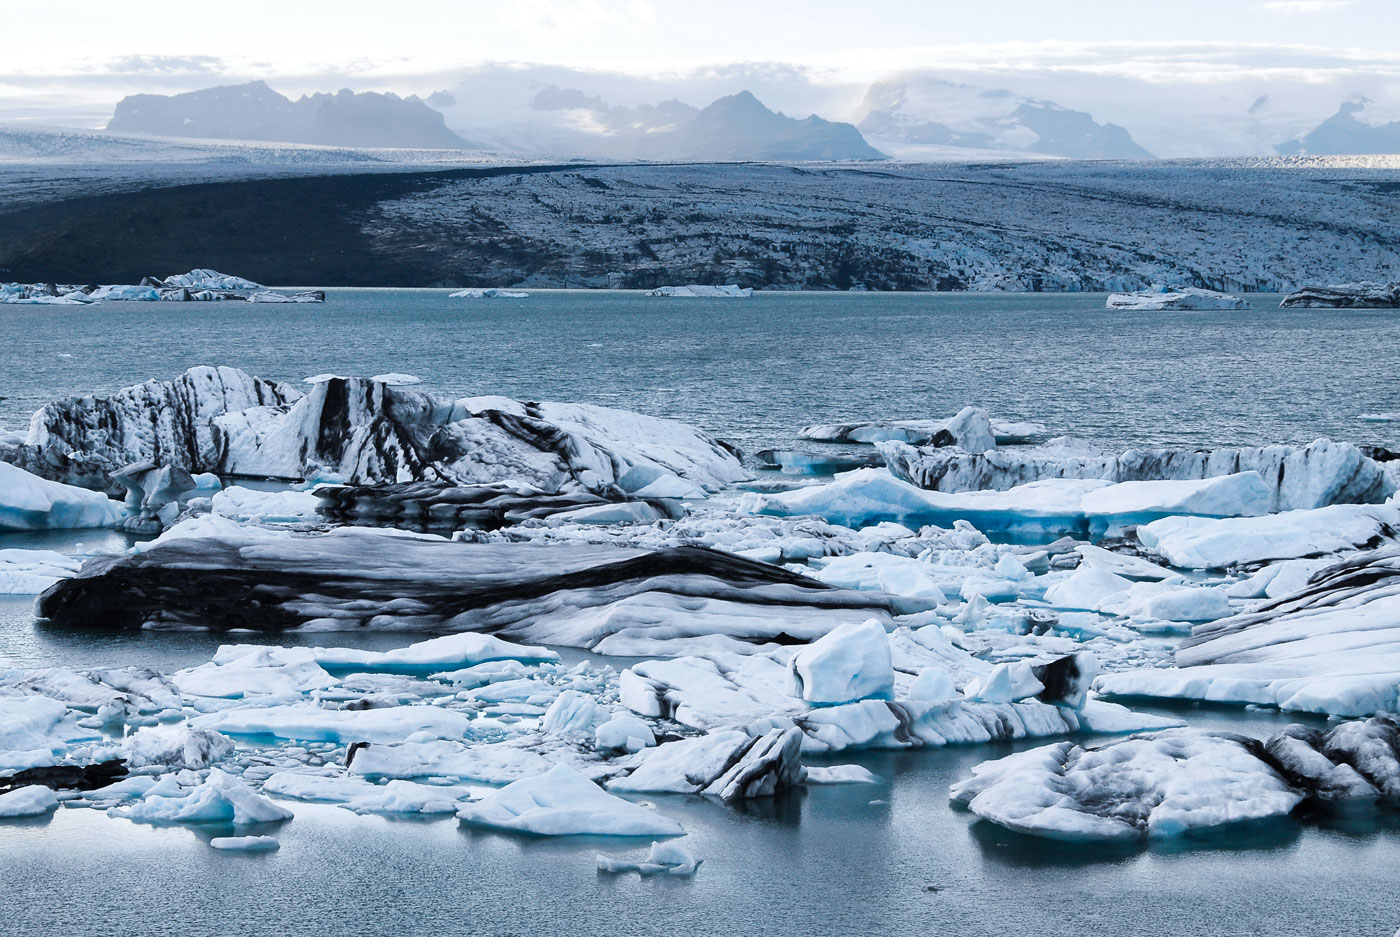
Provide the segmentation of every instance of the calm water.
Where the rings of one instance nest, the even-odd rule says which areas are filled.
[[[1280,310],[1275,296],[1252,296],[1252,311],[1130,314],[1106,311],[1100,294],[758,294],[748,300],[666,300],[595,291],[537,291],[525,300],[451,300],[444,290],[331,290],[323,308],[232,304],[111,304],[80,308],[12,306],[0,308],[0,398],[0,428],[21,429],[39,404],[68,394],[111,390],[147,377],[167,378],[194,364],[233,364],[265,377],[294,380],[323,371],[362,375],[399,371],[421,376],[427,389],[459,395],[497,393],[524,398],[599,402],[694,422],[751,450],[792,441],[797,429],[810,422],[869,417],[906,418],[949,415],[967,403],[987,406],[995,415],[1040,420],[1056,432],[1127,444],[1202,444],[1307,442],[1320,435],[1365,442],[1400,442],[1392,429],[1355,420],[1363,412],[1400,409],[1393,376],[1400,364],[1400,315],[1385,311]]]
[[[593,871],[594,851],[623,852],[629,845],[600,839],[553,841],[464,831],[453,821],[393,821],[305,803],[279,832],[281,852],[258,856],[218,853],[202,842],[217,831],[137,826],[86,810],[62,810],[44,821],[0,825],[0,935],[433,934],[1076,935],[1392,935],[1400,921],[1400,827],[1394,814],[1288,823],[1170,847],[1118,852],[1044,844],[999,831],[947,806],[946,788],[980,761],[1011,752],[1011,745],[861,755],[880,785],[822,788],[738,808],[680,796],[654,799],[691,832],[686,844],[707,862],[691,882],[600,876]],[[17,428],[47,399],[176,374],[193,363],[232,364],[265,376],[296,380],[315,372],[418,374],[429,390],[605,403],[693,421],[750,449],[791,442],[798,426],[821,419],[946,415],[968,402],[1116,444],[1307,441],[1319,436],[1394,443],[1389,426],[1359,423],[1360,412],[1400,409],[1392,378],[1400,353],[1400,318],[1389,312],[1278,311],[1275,297],[1258,297],[1251,312],[1125,315],[1102,310],[1102,296],[765,294],[735,302],[651,300],[628,294],[553,292],[518,301],[449,301],[443,291],[334,291],[325,307],[114,305],[80,310],[0,307],[0,427]],[[199,634],[109,635],[54,632],[33,623],[27,599],[0,599],[0,666],[148,664],[167,671],[206,660],[221,639]],[[1265,735],[1291,719],[1275,714],[1192,707],[1182,711],[1192,724]],[[24,542],[63,550],[120,548],[118,535],[87,532]],[[406,637],[334,635],[327,641],[392,647]]]

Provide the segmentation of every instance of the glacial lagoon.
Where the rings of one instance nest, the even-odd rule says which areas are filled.
[[[0,899],[6,932],[21,934],[120,933],[157,929],[188,935],[274,931],[290,934],[420,931],[522,935],[563,926],[571,933],[942,934],[1392,934],[1400,921],[1400,823],[1392,811],[1297,817],[1145,847],[1066,845],[1013,834],[948,805],[948,787],[980,762],[1045,743],[1045,739],[893,752],[850,752],[813,762],[861,763],[878,777],[877,784],[822,786],[732,805],[681,794],[645,798],[687,828],[686,846],[705,862],[693,880],[598,874],[594,853],[642,855],[645,845],[591,837],[554,840],[470,830],[453,819],[399,820],[351,814],[334,806],[297,803],[295,820],[276,831],[282,849],[264,856],[218,853],[204,842],[221,828],[151,827],[77,808],[0,826]],[[1395,445],[1390,425],[1358,421],[1360,413],[1398,409],[1393,387],[1400,323],[1387,313],[1275,309],[1277,297],[1251,296],[1251,311],[1127,315],[1104,310],[1102,295],[954,295],[760,294],[749,300],[695,304],[610,293],[538,292],[522,301],[451,301],[444,290],[330,290],[325,307],[253,309],[128,303],[76,309],[10,308],[0,318],[4,360],[0,428],[15,429],[43,402],[73,393],[106,391],[202,363],[234,365],[261,376],[292,380],[322,372],[364,375],[393,371],[421,376],[426,390],[603,403],[691,422],[747,449],[794,444],[798,427],[825,419],[942,416],[970,403],[1110,445],[1208,445],[1335,440]],[[206,661],[226,636],[184,632],[124,634],[59,630],[34,622],[27,599],[0,598],[0,667],[147,665],[166,673]],[[1294,721],[1326,728],[1324,718],[1203,705],[1134,705],[1133,709],[1261,738]],[[129,541],[115,532],[75,531],[0,536],[0,547],[114,549]],[[305,643],[387,649],[412,639],[403,635],[313,635]],[[293,644],[294,638],[239,635],[249,643]],[[561,648],[565,664],[597,659]]]

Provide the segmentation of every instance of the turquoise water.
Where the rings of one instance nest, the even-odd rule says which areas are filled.
[[[1400,410],[1393,377],[1400,362],[1400,316],[1391,311],[1280,310],[1275,296],[1252,296],[1248,311],[1130,314],[1106,311],[1100,294],[826,294],[760,293],[747,300],[666,300],[610,291],[536,291],[526,300],[452,300],[444,290],[330,290],[325,306],[115,303],[88,307],[0,307],[0,398],[0,428],[23,429],[35,407],[72,393],[108,391],[145,378],[172,376],[195,364],[232,364],[266,377],[294,380],[325,371],[368,376],[393,371],[419,375],[426,389],[461,395],[499,393],[522,398],[597,402],[694,422],[750,450],[789,443],[805,423],[852,418],[910,418],[949,415],[967,403],[984,405],[997,416],[1045,421],[1053,433],[1078,435],[1116,444],[1200,444],[1307,442],[1320,435],[1362,442],[1400,442],[1389,426],[1358,422],[1361,412]]]
[[[45,820],[0,825],[0,935],[400,934],[1053,935],[1392,935],[1400,924],[1400,827],[1394,813],[1285,822],[1142,851],[1077,848],[1020,838],[948,807],[946,788],[979,762],[1025,746],[998,745],[860,755],[880,784],[823,788],[735,807],[684,796],[653,799],[689,830],[687,845],[706,862],[693,881],[597,875],[592,854],[646,848],[598,839],[554,841],[468,831],[452,820],[410,821],[355,816],[337,808],[298,803],[275,855],[214,852],[202,841],[222,831],[140,827],[87,810],[61,810]],[[118,305],[74,309],[0,307],[0,428],[17,428],[45,400],[175,374],[194,363],[228,364],[291,381],[316,372],[418,374],[430,390],[607,403],[695,422],[750,449],[791,443],[799,426],[822,419],[947,415],[968,402],[1115,444],[1307,441],[1319,435],[1386,444],[1391,428],[1357,421],[1361,412],[1400,409],[1394,387],[1400,320],[1393,313],[1278,310],[1273,296],[1245,312],[1128,315],[1102,310],[1103,296],[766,294],[729,302],[651,300],[632,294],[550,292],[519,301],[450,301],[443,291],[333,290],[325,307]],[[61,634],[35,625],[26,599],[0,599],[0,666],[144,664],[168,671],[206,660],[221,639],[207,634]],[[1194,725],[1266,735],[1293,719],[1273,713],[1194,707],[1179,711]],[[87,532],[30,539],[25,546],[111,548],[117,535]],[[404,637],[334,635],[331,643],[400,644]]]

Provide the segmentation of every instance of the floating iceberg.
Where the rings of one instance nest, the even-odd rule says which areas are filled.
[[[292,385],[261,380],[236,369],[199,367],[169,382],[149,381],[104,397],[77,397],[51,403],[34,414],[25,443],[6,457],[38,474],[94,488],[109,487],[107,473],[130,463],[147,462],[198,472],[289,479],[334,477],[351,485],[424,480],[469,485],[506,481],[529,484],[542,491],[586,491],[612,498],[698,498],[749,476],[734,449],[686,424],[589,404],[527,403],[496,397],[450,399],[365,379],[328,377],[303,394]]]
[[[45,815],[57,808],[59,802],[53,790],[43,785],[30,785],[0,794],[0,820],[11,819]]]
[[[1039,424],[1007,423],[992,420],[985,409],[966,407],[954,416],[943,420],[872,421],[854,423],[816,424],[805,427],[799,433],[800,438],[816,441],[850,443],[872,443],[889,440],[895,440],[918,445],[954,446],[969,452],[983,452],[995,448],[999,440],[995,432],[998,425],[1020,437],[1044,430]]]
[[[847,703],[867,699],[894,699],[894,679],[891,652],[886,630],[879,622],[871,620],[861,624],[852,623],[839,626],[809,645],[793,654],[789,664],[787,691],[788,695],[819,704]]]
[[[297,303],[319,303],[325,300],[324,291],[316,290],[291,293],[276,292],[248,279],[223,274],[207,268],[199,268],[184,274],[173,275],[165,278],[145,277],[139,285],[68,286],[49,284],[0,284],[0,303],[43,303],[72,304],[111,301],[235,301]]]
[[[516,781],[474,803],[465,805],[458,811],[459,820],[472,825],[547,836],[570,835],[675,836],[685,834],[680,824],[654,811],[609,794],[573,769],[560,764],[546,773]]]
[[[1019,832],[1067,841],[1117,841],[1175,837],[1188,832],[1243,821],[1286,816],[1305,798],[1259,756],[1253,739],[1179,729],[1147,737],[1135,737],[1088,748],[1065,741],[976,765],[971,778],[951,786],[950,797],[982,818]]]
[[[768,449],[757,452],[756,457],[767,467],[774,467],[789,475],[816,475],[833,474],[860,468],[883,466],[883,459],[876,453],[857,454],[823,453],[784,449]]]
[[[1280,303],[1280,307],[1325,308],[1400,308],[1400,281],[1388,283],[1358,283],[1342,284],[1324,287],[1309,286],[1288,294]]]
[[[468,299],[499,298],[515,299],[526,298],[530,295],[526,292],[499,288],[466,288],[449,294],[449,298],[464,298]]]
[[[231,822],[237,825],[272,822],[291,819],[292,812],[256,792],[240,779],[214,767],[205,781],[190,789],[181,789],[167,796],[158,796],[154,788],[141,799],[129,805],[113,808],[112,814],[139,822],[158,824],[187,824]]]
[[[1111,294],[1106,301],[1106,308],[1129,311],[1219,310],[1237,310],[1250,308],[1249,303],[1237,296],[1201,288],[1186,287]]]
[[[44,550],[0,549],[0,595],[37,595],[57,582],[77,572],[83,561],[52,551]]]
[[[922,488],[950,493],[990,489],[1003,490],[1038,480],[1056,478],[1101,479],[1116,482],[1202,479],[1257,471],[1271,491],[1269,510],[1278,511],[1319,507],[1336,503],[1380,503],[1396,491],[1395,483],[1383,467],[1355,446],[1321,439],[1301,448],[1281,445],[1251,448],[1130,450],[1116,455],[1084,442],[1061,439],[1028,449],[967,453],[954,448],[915,447],[895,441],[876,444],[893,475]]]
[[[234,746],[233,741],[219,733],[183,725],[141,727],[124,741],[127,763],[132,769],[156,765],[174,769],[202,769],[233,754]]]
[[[209,844],[212,848],[227,851],[256,852],[264,852],[277,851],[280,847],[279,841],[273,837],[267,836],[241,836],[239,837],[214,837],[210,839]]]
[[[772,495],[748,494],[740,504],[745,511],[781,516],[816,514],[832,522],[856,527],[888,520],[909,526],[935,525],[947,527],[964,520],[983,532],[1089,536],[1171,515],[1194,514],[1209,516],[1255,515],[1268,509],[1271,494],[1256,472],[1190,481],[1163,481],[1112,483],[1095,479],[1049,478],[1004,490],[949,492],[924,490],[879,469],[863,469],[843,474],[831,483]]]
[[[195,717],[190,723],[196,728],[243,736],[267,736],[305,741],[327,741],[344,744],[360,741],[375,743],[398,742],[418,733],[441,739],[462,739],[472,727],[471,714],[430,705],[410,705],[381,708],[333,710],[307,704],[292,704],[255,708],[234,708]]]
[[[723,635],[757,643],[783,636],[814,640],[842,622],[925,610],[929,601],[830,587],[799,573],[699,547],[681,547],[652,552],[593,545],[470,544],[402,532],[348,527],[314,535],[240,526],[206,516],[183,522],[134,554],[91,558],[76,577],[58,582],[37,599],[36,613],[59,624],[139,627],[146,624],[210,629],[307,630],[493,631],[512,640],[619,651],[627,640],[665,641]],[[413,655],[440,656],[438,669],[484,646],[464,640],[436,642],[384,656],[349,651],[322,651],[324,661],[373,666],[411,664]],[[181,684],[205,694],[226,695],[248,678],[237,672],[224,681],[220,672],[250,652],[225,650]],[[284,680],[282,659],[256,663],[275,681]],[[278,654],[304,653],[313,665],[317,659],[307,649],[275,649]]]
[[[729,730],[666,743],[640,752],[622,763],[631,769],[627,775],[607,782],[608,790],[639,793],[648,792],[696,793],[716,796],[726,801],[768,796],[795,786],[801,782],[804,770],[801,764],[802,733],[798,728],[775,729],[755,738],[741,731]]]
[[[1237,823],[1283,817],[1305,801],[1334,802],[1400,799],[1400,730],[1391,718],[1378,717],[1365,721],[1343,723],[1325,732],[1298,725],[1289,726],[1262,743],[1250,737],[1196,730],[1176,730],[1088,747],[1064,741],[977,765],[970,778],[951,786],[950,797],[982,818],[1025,834],[1070,841],[1125,841],[1169,838]]]
[[[664,286],[648,291],[644,294],[649,297],[712,298],[747,298],[752,296],[753,292],[752,288],[741,288],[736,285],[706,285],[692,284],[680,286]]]
[[[384,652],[369,651],[352,648],[318,647],[311,650],[317,662],[328,670],[424,675],[455,668],[462,668],[489,661],[515,660],[536,662],[558,660],[558,654],[550,649],[515,644],[490,635],[475,633],[464,633],[427,640]]]
[[[0,531],[21,531],[66,528],[89,528],[113,526],[124,517],[126,512],[121,503],[108,498],[105,494],[40,478],[14,465],[0,461]]]
[[[1400,552],[1393,548],[1341,561],[1314,574],[1301,591],[1269,601],[1253,610],[1197,626],[1176,652],[1177,668],[1127,671],[1101,676],[1096,685],[1100,692],[1117,696],[1167,697],[1276,706],[1282,709],[1349,716],[1400,710]]]
[[[1173,566],[1191,569],[1229,568],[1271,561],[1324,555],[1344,551],[1378,546],[1400,532],[1400,508],[1395,505],[1338,505],[1312,509],[1287,511],[1266,516],[1217,519],[1169,517],[1138,527],[1137,537],[1146,549],[1161,556]]]
[[[695,874],[703,860],[696,859],[690,851],[677,841],[653,842],[647,855],[642,861],[632,861],[605,856],[601,854],[595,855],[597,867],[600,871],[616,874],[636,871],[643,876],[666,875],[690,877]]]

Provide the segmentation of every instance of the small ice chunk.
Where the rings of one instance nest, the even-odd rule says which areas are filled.
[[[0,795],[0,819],[8,819],[44,815],[58,807],[58,800],[53,790],[43,785],[28,785]]]
[[[256,836],[214,837],[208,842],[211,847],[218,850],[252,852],[264,852],[277,851],[280,847],[279,841],[272,836]]]
[[[458,812],[459,819],[468,824],[539,835],[675,836],[684,834],[684,829],[675,821],[645,807],[626,801],[607,792],[567,765],[558,765],[546,773],[516,781],[474,803],[462,806]]]
[[[663,874],[684,877],[693,876],[703,860],[696,859],[679,841],[653,842],[646,859],[636,862],[596,854],[597,870],[615,874],[635,871],[644,876]]]
[[[808,765],[807,770],[807,783],[817,785],[857,783],[876,783],[879,779],[863,766],[854,764],[840,764],[842,765],[820,766]]]
[[[788,694],[817,704],[835,704],[867,699],[893,699],[894,680],[888,635],[881,623],[872,619],[860,624],[850,623],[841,625],[793,655],[789,667]]]

